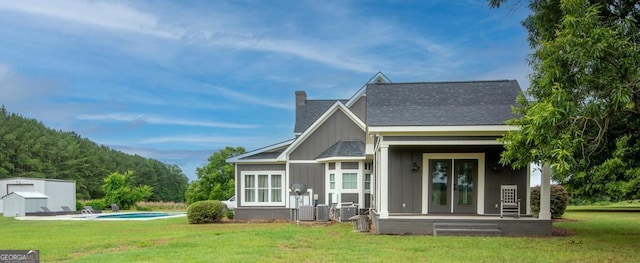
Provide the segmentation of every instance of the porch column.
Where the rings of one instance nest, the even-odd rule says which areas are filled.
[[[379,195],[380,202],[380,206],[379,210],[380,218],[389,218],[388,205],[388,197],[389,193],[388,184],[389,180],[388,176],[388,166],[389,168],[388,161],[388,145],[381,145],[380,148],[380,167],[379,165],[380,171],[380,197]]]
[[[541,177],[540,198],[540,206],[539,219],[551,220],[550,205],[550,184],[551,172],[549,164],[543,164],[542,169]]]

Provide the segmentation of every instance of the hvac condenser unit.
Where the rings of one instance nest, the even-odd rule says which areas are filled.
[[[358,206],[352,205],[347,205],[349,206],[342,205],[340,209],[340,221],[342,222],[346,222],[350,220],[348,219],[356,215],[357,207]]]
[[[328,205],[324,204],[320,204],[317,206],[316,219],[317,221],[321,222],[325,222],[329,221],[329,209]]]
[[[314,207],[312,206],[308,206],[304,205],[299,207],[299,220],[304,221],[313,221],[314,219]]]

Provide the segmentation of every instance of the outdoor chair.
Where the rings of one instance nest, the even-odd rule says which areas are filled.
[[[119,208],[117,204],[111,204],[112,213],[113,212],[119,212]]]
[[[517,185],[501,185],[501,195],[500,212],[500,216],[502,219],[504,215],[512,215],[516,218],[519,218],[520,214],[520,199],[517,198]]]
[[[50,216],[57,215],[57,213],[47,208],[49,207],[43,206],[39,208],[41,208],[43,212],[34,213],[37,215],[46,216]]]
[[[74,211],[69,208],[71,207],[65,206],[61,206],[62,210],[62,213],[66,215],[74,214],[78,214],[81,212],[79,211]]]

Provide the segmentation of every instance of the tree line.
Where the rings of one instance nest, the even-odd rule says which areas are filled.
[[[184,196],[189,180],[178,166],[165,164],[157,160],[135,155],[127,154],[93,142],[73,132],[67,132],[50,129],[37,120],[25,118],[18,114],[9,112],[3,105],[0,109],[0,178],[22,177],[72,180],[76,181],[77,199],[89,199],[102,198],[104,194],[102,187],[105,178],[110,174],[116,172],[120,173],[135,172],[131,179],[132,185],[147,185],[153,188],[153,194],[149,197],[149,201],[184,201]]]

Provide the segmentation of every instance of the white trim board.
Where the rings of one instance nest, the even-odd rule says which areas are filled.
[[[505,132],[515,130],[519,130],[519,128],[515,126],[507,125],[470,125],[468,126],[369,126],[367,131],[375,133],[398,132],[406,133],[409,132]]]

